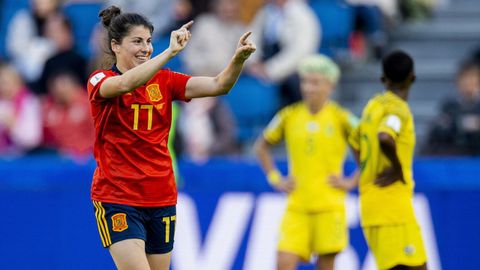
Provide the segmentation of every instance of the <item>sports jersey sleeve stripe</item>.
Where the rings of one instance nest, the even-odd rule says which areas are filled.
[[[359,150],[360,146],[360,141],[359,136],[360,128],[358,125],[357,127],[353,129],[353,130],[350,134],[348,138],[348,142],[351,147],[356,150]]]
[[[275,115],[265,129],[263,133],[263,136],[266,141],[271,144],[276,144],[280,142],[283,138],[284,128],[284,123],[286,111],[282,110]]]
[[[348,139],[349,136],[358,125],[359,121],[357,117],[354,114],[347,110],[340,107],[340,112],[342,117],[342,121],[346,134],[345,134]]]

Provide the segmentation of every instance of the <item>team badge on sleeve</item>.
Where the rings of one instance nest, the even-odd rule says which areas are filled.
[[[125,213],[119,213],[112,216],[112,230],[116,232],[121,232],[127,229],[128,227],[128,226]]]
[[[401,122],[400,118],[396,115],[392,115],[394,114],[390,115],[389,115],[386,122],[386,125],[391,128],[396,132],[400,132],[401,126]]]
[[[149,98],[152,102],[157,102],[161,100],[163,98],[158,84],[151,84],[146,87],[146,90],[148,94]]]
[[[104,78],[105,77],[107,76],[102,72],[100,72],[96,74],[92,77],[91,78],[89,82],[94,86],[96,86],[100,80]]]

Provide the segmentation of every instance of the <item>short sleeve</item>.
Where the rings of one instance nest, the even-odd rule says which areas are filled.
[[[172,100],[190,101],[191,99],[186,98],[185,95],[186,89],[186,85],[191,76],[177,72],[170,71],[166,71],[169,72],[169,86],[172,92]]]
[[[265,129],[263,133],[263,136],[266,141],[271,144],[276,144],[280,143],[284,136],[284,132],[285,122],[288,111],[284,109],[277,113],[273,118]]]
[[[114,76],[111,74],[109,74],[105,71],[99,70],[101,71],[96,71],[92,74],[88,80],[88,82],[87,86],[89,99],[91,102],[94,101],[100,102],[106,100],[105,98],[100,95],[99,90],[103,82],[109,77]]]
[[[360,127],[358,124],[357,127],[353,128],[349,134],[348,138],[348,142],[351,147],[356,150],[359,150],[360,148]]]
[[[378,130],[379,133],[382,132],[389,134],[395,139],[397,138],[404,124],[401,117],[397,114],[386,114],[380,123]]]
[[[358,125],[359,124],[359,120],[354,114],[347,110],[341,108],[339,114],[344,132],[345,132],[345,136],[347,139],[352,132]]]

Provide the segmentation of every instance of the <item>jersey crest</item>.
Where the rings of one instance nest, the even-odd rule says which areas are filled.
[[[149,98],[152,102],[157,102],[161,100],[163,98],[158,84],[151,84],[146,87],[146,90],[148,94]]]
[[[128,227],[128,226],[125,213],[119,213],[112,216],[112,230],[116,232],[121,232],[127,229]]]

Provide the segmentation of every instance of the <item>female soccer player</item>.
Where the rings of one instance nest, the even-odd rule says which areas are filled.
[[[100,236],[104,247],[108,247],[112,257],[118,269],[141,270],[165,270],[169,268],[175,228],[177,195],[171,159],[167,146],[173,100],[188,101],[193,98],[226,94],[232,88],[241,72],[244,63],[255,50],[255,45],[248,41],[250,32],[244,34],[240,39],[236,51],[227,67],[215,77],[194,77],[162,69],[167,62],[185,48],[191,35],[188,29],[194,22],[189,22],[171,34],[169,47],[156,57],[151,58],[153,48],[151,43],[153,28],[152,24],[143,16],[135,13],[122,13],[119,8],[112,6],[99,13],[108,34],[108,52],[114,57],[115,63],[109,70],[97,70],[89,77],[88,90],[96,132],[94,151],[97,167],[94,174],[91,192]]]
[[[348,231],[345,206],[346,191],[355,187],[359,175],[357,171],[351,178],[343,178],[343,166],[348,147],[348,137],[356,125],[357,119],[354,115],[330,99],[340,76],[340,68],[330,59],[323,55],[311,55],[302,60],[298,69],[300,75],[302,100],[284,108],[277,113],[255,144],[256,154],[270,184],[276,189],[288,193],[287,207],[281,224],[277,256],[277,270],[295,270],[300,261],[309,261],[312,255],[317,256],[316,270],[333,270],[335,257],[348,245]],[[289,174],[285,177],[276,168],[270,148],[284,140],[288,158]]]

